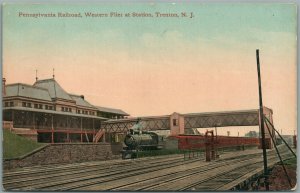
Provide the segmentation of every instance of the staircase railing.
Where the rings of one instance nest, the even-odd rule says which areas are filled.
[[[98,142],[105,133],[105,130],[104,129],[100,129],[96,134],[94,137],[93,141],[94,143],[98,143]]]

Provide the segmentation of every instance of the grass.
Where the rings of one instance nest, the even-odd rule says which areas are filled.
[[[36,149],[45,145],[46,144],[41,144],[33,141],[24,137],[19,136],[5,129],[3,129],[3,158],[6,159],[16,158],[24,155]]]

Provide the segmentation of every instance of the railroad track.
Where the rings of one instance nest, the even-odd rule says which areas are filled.
[[[208,187],[212,187],[211,183],[213,183],[215,189],[220,188],[242,176],[243,173],[256,168],[262,161],[262,157],[261,152],[256,151],[251,151],[239,152],[234,155],[230,154],[222,155],[222,159],[211,162],[204,162],[204,156],[190,160],[184,161],[183,156],[165,156],[154,158],[145,158],[134,160],[119,160],[108,162],[97,162],[67,165],[62,165],[46,167],[34,167],[16,171],[4,172],[3,185],[6,190],[22,190],[65,191],[72,190],[76,191],[99,190],[112,190],[116,191],[133,190],[145,190],[149,191],[162,190],[207,190]],[[271,164],[277,162],[274,151],[269,151],[268,156]],[[285,151],[282,146],[280,151]],[[239,162],[233,166],[233,162]]]
[[[213,163],[209,165],[205,168],[201,167],[196,167],[190,170],[186,170],[181,172],[176,172],[169,175],[161,176],[157,178],[154,177],[150,179],[136,183],[132,183],[132,185],[127,185],[120,187],[112,189],[111,190],[130,190],[163,191],[170,191],[191,190],[204,190],[199,188],[199,184],[206,182],[206,183],[210,183],[209,187],[217,188],[212,184],[215,184],[217,179],[224,185],[224,179],[229,182],[233,180],[227,177],[224,177],[224,175],[229,175],[233,173],[239,173],[250,165],[254,166],[262,161],[254,162],[250,164],[249,163],[250,160],[261,160],[259,154],[253,155],[246,156],[242,158],[238,158],[240,165],[231,165],[232,160],[223,161],[218,163]],[[98,185],[92,188],[92,190],[102,188]],[[222,174],[224,178],[220,179],[220,178]],[[91,187],[85,187],[90,190]],[[274,154],[272,159],[275,159]],[[198,185],[197,189],[194,187]],[[214,182],[213,179],[216,179]],[[117,182],[118,184],[121,182]],[[105,185],[108,186],[108,184]]]
[[[187,166],[191,167],[193,170],[193,167],[204,167],[210,164],[209,162],[204,162],[202,158],[202,160],[196,159],[197,160],[186,161],[180,164],[178,164],[171,166],[168,163],[168,167],[162,167],[156,166],[155,168],[151,168],[146,171],[141,171],[138,175],[134,175],[135,171],[121,175],[117,177],[113,177],[114,181],[109,175],[108,180],[106,180],[104,184],[102,179],[96,180],[88,184],[85,184],[79,183],[75,186],[67,186],[60,190],[66,191],[67,190],[96,190],[94,189],[101,190],[113,190],[113,189],[116,185],[120,186],[122,185],[126,185],[132,183],[136,183],[141,181],[146,180],[149,178],[154,178],[158,176],[166,174],[166,173],[178,170],[182,170],[184,173],[188,169]],[[241,157],[245,156],[246,155],[242,155]]]
[[[184,166],[183,170],[167,173],[169,174],[164,175],[160,175],[160,173],[155,173],[151,174],[152,178],[142,181],[133,183],[126,185],[110,189],[108,190],[124,190],[122,191],[129,190],[156,190],[156,188],[162,187],[167,190],[167,186],[171,183],[175,183],[175,184],[184,179],[188,179],[189,180],[194,175],[203,174],[207,172],[209,172],[213,169],[219,169],[220,167],[224,167],[225,165],[229,165],[233,161],[230,159],[225,161],[225,159],[222,163],[220,162],[214,162],[210,163],[206,162],[204,162],[208,164],[204,165],[201,165],[197,163],[188,167]],[[249,160],[248,156],[240,156],[239,159],[244,160]],[[168,171],[161,171],[161,173],[167,172]],[[130,181],[132,179],[125,179]],[[122,183],[118,183],[119,186]],[[141,179],[140,176],[139,179]]]
[[[228,190],[232,188],[239,183],[243,181],[240,180],[243,176],[248,176],[248,173],[253,171],[256,170],[256,172],[264,170],[263,169],[263,161],[261,160],[262,161],[258,161],[251,163],[239,164],[239,165],[231,169],[227,169],[212,177],[213,178],[206,179],[202,181],[195,182],[195,184],[191,184],[190,186],[186,186],[180,189],[178,189],[179,191],[188,190],[199,190],[203,191],[222,190]],[[268,164],[269,166],[273,165],[279,161],[279,160],[276,155],[271,155],[268,160]],[[293,157],[293,155],[288,153],[284,153],[286,154],[282,154],[283,158],[286,159]],[[262,167],[257,167],[257,165],[259,165]],[[232,184],[229,187],[228,184]],[[224,188],[227,187],[226,189]]]
[[[138,163],[139,162],[143,162],[146,160],[154,160],[152,159],[159,160],[163,160],[167,158],[171,158],[172,159],[176,158],[180,158],[183,156],[179,155],[175,155],[171,156],[159,156],[155,158],[153,157],[136,159],[132,160],[118,160],[100,161],[86,162],[82,163],[64,164],[53,164],[49,165],[37,166],[27,167],[4,171],[4,178],[14,177],[18,177],[20,175],[26,175],[37,174],[47,172],[54,172],[67,169],[80,169],[83,167],[92,167],[100,165],[111,165],[126,164],[126,162],[131,163],[129,162],[134,162]]]
[[[71,182],[72,181],[88,179],[93,178],[97,175],[104,176],[110,174],[119,174],[121,170],[122,172],[126,172],[126,168],[136,169],[145,162],[145,159],[141,160],[119,160],[113,163],[89,163],[72,166],[73,165],[62,165],[61,167],[49,168],[45,167],[38,168],[34,168],[31,172],[27,167],[24,171],[20,171],[4,173],[3,181],[3,185],[7,190],[34,189],[56,184],[65,183],[66,179]],[[169,157],[165,158],[161,157],[157,159],[152,159],[148,160],[147,165],[149,167],[162,164],[173,164],[173,162],[178,162],[182,161],[182,156],[176,156],[174,157]]]
[[[187,161],[183,162],[182,156],[169,157],[161,157],[156,159],[132,160],[134,161],[129,160],[123,161],[123,165],[118,162],[114,164],[109,164],[109,167],[99,167],[101,166],[95,167],[95,164],[88,164],[88,166],[94,166],[89,169],[83,168],[87,165],[81,163],[81,168],[75,167],[63,166],[60,168],[61,172],[58,172],[56,167],[54,175],[52,169],[47,169],[43,167],[30,172],[26,171],[28,170],[9,173],[9,176],[5,175],[3,184],[6,190],[36,190],[41,189],[48,188],[52,190],[57,190],[66,189],[66,187],[70,187],[71,182],[73,188],[82,186],[83,182],[87,181],[89,185],[92,184],[94,180],[90,181],[87,180],[96,179],[101,178],[100,181],[116,179],[120,178],[125,177],[122,173],[126,173],[126,176],[132,175],[136,175],[143,172],[151,171],[151,165],[156,170],[168,167],[172,167],[180,165],[184,165],[196,160]],[[144,165],[144,161],[148,161],[146,165]],[[142,170],[143,168],[148,170]],[[98,180],[96,181],[98,184],[99,180]],[[140,166],[141,163],[143,167]],[[68,183],[68,185],[64,184]]]

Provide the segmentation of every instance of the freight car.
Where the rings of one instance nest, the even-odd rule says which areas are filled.
[[[242,145],[258,146],[259,144],[259,138],[239,137],[219,136],[215,136],[214,139],[215,142],[218,147],[232,147]],[[201,149],[205,148],[205,136],[201,135],[179,135],[175,137],[178,139],[178,149],[184,150],[185,149]]]

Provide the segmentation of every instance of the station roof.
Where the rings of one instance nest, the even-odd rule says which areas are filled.
[[[6,85],[6,97],[15,96],[20,96],[30,98],[43,100],[47,101],[51,101],[51,98],[47,89],[42,88],[25,84],[21,83],[14,83],[16,84],[12,84]]]
[[[128,114],[122,110],[120,109],[109,108],[105,107],[95,106],[96,107],[98,111],[103,112],[111,113],[120,115],[129,116],[129,114]]]
[[[81,95],[69,94],[71,98],[75,101],[77,105],[86,107],[93,108],[96,110],[97,108],[84,99],[83,95]]]
[[[52,79],[48,79],[40,80],[36,81],[33,86],[41,87],[46,89],[48,90],[51,97],[52,98],[58,98],[68,100],[73,100],[69,95],[55,80],[56,79],[50,78]]]
[[[79,95],[67,93],[58,83],[53,77],[49,79],[38,80],[32,85],[30,85],[21,83],[9,84],[5,85],[6,93],[5,97],[21,96],[23,97],[48,101],[53,101],[53,99],[61,99],[70,101],[76,103],[76,105],[93,109],[97,111],[114,114],[119,115],[129,116],[130,115],[120,109],[117,109],[97,106],[93,105],[86,100],[85,100],[83,95]]]

